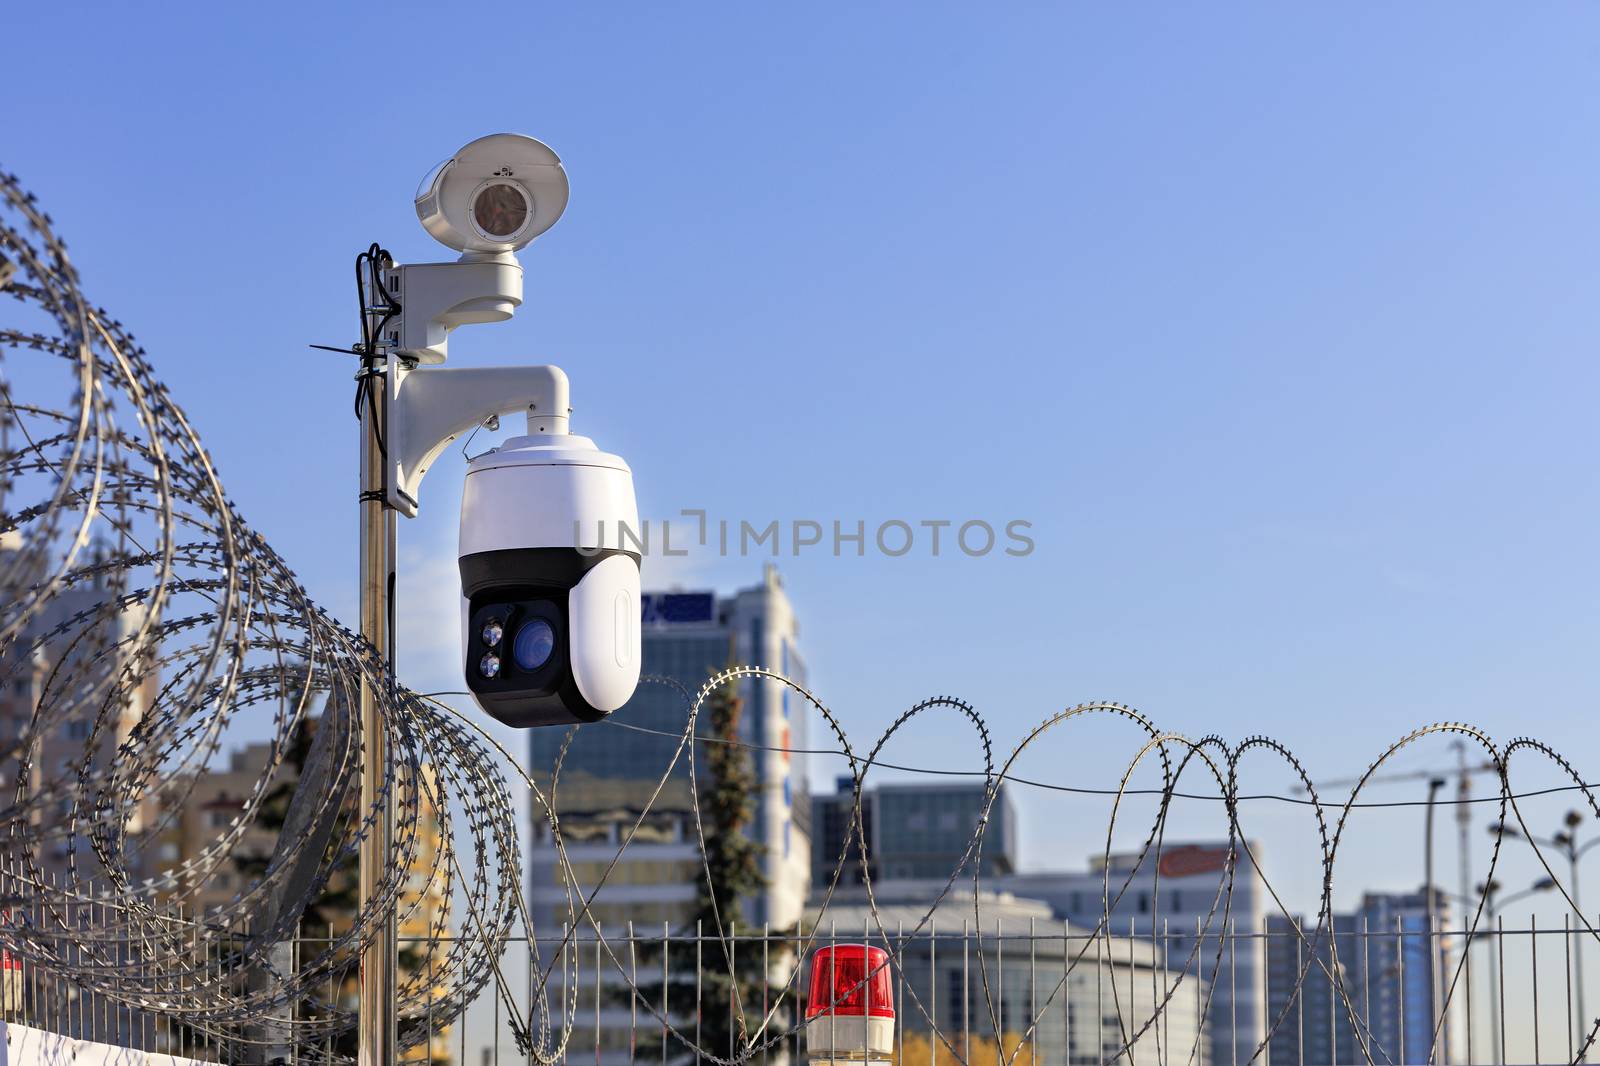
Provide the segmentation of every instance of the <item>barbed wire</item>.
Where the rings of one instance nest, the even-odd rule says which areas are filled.
[[[1111,797],[1122,796],[1156,796],[1227,803],[1227,796],[1146,788],[1115,788],[1065,785],[1009,774],[1004,782],[1050,791]],[[734,739],[696,734],[695,742],[732,746],[754,752],[850,757],[846,751],[760,744]],[[1350,804],[1352,809],[1404,807],[1446,807],[1501,802],[1501,796],[1476,797],[1423,800],[1364,801]],[[928,767],[889,762],[879,759],[871,765],[877,768],[911,773],[921,776],[988,777],[984,771]],[[1309,797],[1269,793],[1251,793],[1232,797],[1233,802],[1272,801],[1305,806],[1317,806]],[[1505,798],[1526,799],[1600,787],[1594,783],[1578,783],[1516,792]],[[596,724],[675,739],[679,734],[608,718]],[[430,693],[429,696],[454,695],[469,696],[468,691]]]
[[[354,1019],[336,995],[390,911],[443,933],[456,906],[474,914],[475,942],[430,939],[398,989],[401,1044],[421,1042],[427,1017],[454,1017],[493,979],[492,959],[512,927],[521,867],[514,812],[495,755],[470,729],[387,680],[387,667],[375,650],[312,602],[287,565],[230,502],[197,434],[124,327],[88,301],[49,218],[13,176],[0,174],[0,417],[0,694],[10,718],[0,736],[0,894],[14,916],[0,931],[7,950],[90,991],[170,1016],[196,1034],[259,1046],[294,1044],[311,1060],[351,1032]],[[331,919],[321,948],[298,960],[284,952],[318,900],[349,893],[358,845],[393,805],[392,851],[374,898]],[[225,742],[235,726],[266,735],[261,763],[220,797],[207,783],[226,766]],[[364,741],[384,746],[388,786],[368,810],[354,793]],[[353,709],[363,682],[383,701],[383,736],[363,739]],[[201,796],[223,801],[217,825],[194,826]],[[99,917],[91,938],[74,921],[88,901]]]
[[[355,1017],[340,993],[389,914],[426,930],[399,983],[400,1045],[418,1046],[487,990],[504,1005],[519,1046],[543,1065],[561,1060],[577,1021],[576,938],[580,932],[606,954],[614,982],[683,1050],[720,1066],[741,1066],[794,1038],[798,981],[824,921],[797,930],[784,984],[741,1030],[749,1035],[733,1052],[703,1047],[639,987],[593,907],[674,774],[687,774],[691,819],[708,879],[699,765],[697,721],[708,700],[729,685],[785,686],[823,721],[835,745],[824,750],[739,743],[743,748],[841,756],[851,769],[848,833],[815,910],[825,917],[847,869],[857,867],[872,926],[894,969],[943,904],[971,890],[981,995],[995,1033],[1003,1029],[982,942],[982,847],[1000,789],[1007,783],[1113,799],[1103,852],[1102,916],[1026,1028],[1030,1037],[1143,870],[1156,878],[1172,803],[1183,798],[1218,802],[1228,861],[1176,981],[1143,1019],[1111,984],[1121,1048],[1102,1050],[1110,1062],[1131,1051],[1189,980],[1203,981],[1207,1006],[1223,962],[1239,870],[1250,866],[1284,916],[1290,909],[1250,854],[1246,801],[1274,800],[1308,807],[1316,819],[1321,881],[1315,924],[1295,930],[1308,949],[1293,986],[1296,996],[1314,970],[1328,977],[1367,1061],[1387,1055],[1347,989],[1332,923],[1337,860],[1353,810],[1419,805],[1360,799],[1389,761],[1429,736],[1475,743],[1493,767],[1500,824],[1516,824],[1592,939],[1596,934],[1522,823],[1520,800],[1574,790],[1600,818],[1593,790],[1558,751],[1525,737],[1501,747],[1470,725],[1440,722],[1390,744],[1341,802],[1325,801],[1294,754],[1270,737],[1186,739],[1117,702],[1084,703],[1049,716],[1002,756],[974,706],[943,695],[914,704],[859,753],[836,714],[795,680],[752,666],[719,671],[693,691],[666,677],[645,680],[675,691],[685,715],[681,733],[613,722],[678,742],[599,878],[582,884],[566,851],[559,801],[570,732],[546,781],[533,778],[472,718],[393,683],[381,654],[312,601],[287,564],[233,506],[195,430],[124,327],[88,301],[49,218],[13,176],[0,176],[0,594],[0,909],[0,948],[116,1001],[161,1014],[261,1061],[287,1045],[304,1061],[347,1061]],[[982,779],[984,807],[962,855],[913,928],[887,929],[868,857],[863,805],[872,771],[887,769]],[[1115,788],[1086,788],[1019,776],[1016,762],[1054,732],[1095,716],[1129,726],[1139,743]],[[523,885],[512,781],[520,778],[554,845],[568,905],[560,945],[541,955]],[[936,770],[887,762],[881,753],[896,736],[938,714],[969,730],[982,770]],[[359,844],[394,810],[389,859],[367,904],[323,905],[349,895]],[[1159,798],[1131,867],[1110,862],[1125,799]],[[1242,767],[1271,759],[1296,775],[1304,797],[1241,792]],[[518,925],[537,957],[526,997],[516,995],[501,962]],[[388,785],[368,808],[355,790],[364,743],[382,744]],[[1572,784],[1519,792],[1509,785],[1512,760],[1542,759]],[[216,789],[235,729],[265,734],[258,763],[227,770],[231,791]],[[954,1058],[967,1055],[907,983],[907,1004]],[[355,710],[363,684],[378,695],[384,735],[363,738]],[[326,908],[323,946],[298,955],[284,950]],[[713,912],[713,936],[736,989],[729,916]],[[1290,1009],[1283,1008],[1250,1059],[1259,1059]],[[78,921],[86,901],[100,914],[90,937]],[[1501,855],[1498,836],[1482,881],[1489,886]],[[1159,773],[1161,788],[1133,787],[1140,773]],[[1472,907],[1471,933],[1484,915],[1486,894]],[[1451,973],[1446,997],[1455,995],[1464,957]],[[198,809],[224,817],[195,826]],[[1027,1041],[999,1053],[1011,1064]],[[1186,774],[1206,789],[1180,789]]]

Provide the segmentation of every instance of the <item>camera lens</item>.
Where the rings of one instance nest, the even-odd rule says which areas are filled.
[[[499,646],[503,636],[503,626],[498,620],[491,620],[485,624],[481,632],[482,643],[489,648],[495,648]]]
[[[526,194],[516,185],[504,181],[482,188],[473,201],[472,208],[474,220],[480,231],[490,239],[509,240],[523,228],[527,220],[530,206]]]
[[[512,652],[515,663],[520,669],[531,672],[543,666],[550,658],[554,648],[555,636],[552,628],[548,622],[542,619],[531,619],[519,629],[514,639]]]
[[[499,675],[501,664],[499,657],[492,653],[484,655],[480,660],[479,669],[482,676],[486,678],[493,678]]]

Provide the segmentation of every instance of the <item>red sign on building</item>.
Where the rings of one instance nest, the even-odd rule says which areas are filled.
[[[1230,850],[1226,847],[1207,847],[1196,845],[1187,845],[1161,851],[1158,867],[1159,875],[1163,878],[1179,878],[1221,872],[1226,869]]]

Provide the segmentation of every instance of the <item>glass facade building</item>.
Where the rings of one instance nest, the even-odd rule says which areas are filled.
[[[1370,1061],[1377,1063],[1430,1062],[1446,1064],[1463,1061],[1464,1037],[1459,1016],[1464,995],[1458,991],[1441,1025],[1435,1008],[1458,963],[1450,938],[1429,936],[1426,896],[1421,893],[1367,893],[1356,911],[1333,915],[1333,938],[1315,936],[1315,923],[1273,915],[1268,920],[1268,1018],[1279,1022],[1270,1042],[1271,1063],[1304,1065]],[[1449,909],[1441,892],[1434,920],[1448,929]]]
[[[987,787],[981,782],[887,783],[866,789],[862,797],[863,834],[868,846],[869,873],[874,880],[946,880],[966,856],[987,802]],[[838,777],[834,794],[813,798],[811,806],[814,835],[812,883],[822,889],[830,883],[850,835],[853,810],[853,777]],[[978,859],[984,877],[1012,874],[1017,864],[1016,812],[1009,790],[1002,785],[995,796]],[[839,879],[840,886],[862,884],[861,855],[852,846]]]
[[[699,851],[695,827],[690,751],[682,742],[694,696],[712,675],[732,665],[764,667],[804,685],[807,671],[797,645],[798,625],[776,570],[769,567],[762,583],[725,598],[710,592],[647,593],[643,598],[642,679],[634,698],[603,722],[581,728],[532,730],[529,738],[530,773],[547,795],[553,778],[563,837],[581,885],[584,871],[604,869],[643,813],[644,820],[595,902],[595,911],[612,921],[676,922],[690,914],[697,886]],[[782,928],[798,920],[804,907],[810,871],[810,810],[803,757],[789,750],[806,747],[807,703],[786,685],[772,679],[746,678],[737,683],[743,706],[739,728],[758,787],[748,837],[764,846],[765,891],[748,905],[741,921]],[[538,919],[559,923],[566,915],[567,897],[545,811],[534,801],[529,893]],[[707,773],[703,740],[697,742],[693,769],[703,790]],[[695,730],[703,738],[710,724],[703,705]]]

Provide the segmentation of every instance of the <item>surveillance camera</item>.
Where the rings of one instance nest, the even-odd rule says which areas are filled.
[[[419,220],[432,237],[449,247],[470,255],[513,252],[527,245],[557,222],[567,204],[569,189],[566,174],[556,153],[537,139],[517,134],[496,134],[476,139],[430,171],[419,187],[415,203]]]
[[[639,528],[630,467],[619,457],[599,451],[590,439],[564,433],[564,415],[543,431],[530,415],[530,435],[512,438],[499,448],[470,462],[464,489],[459,550],[464,629],[463,649],[466,683],[481,707],[499,721],[517,728],[596,721],[624,704],[634,692],[640,672],[640,554],[621,545],[622,530]]]

